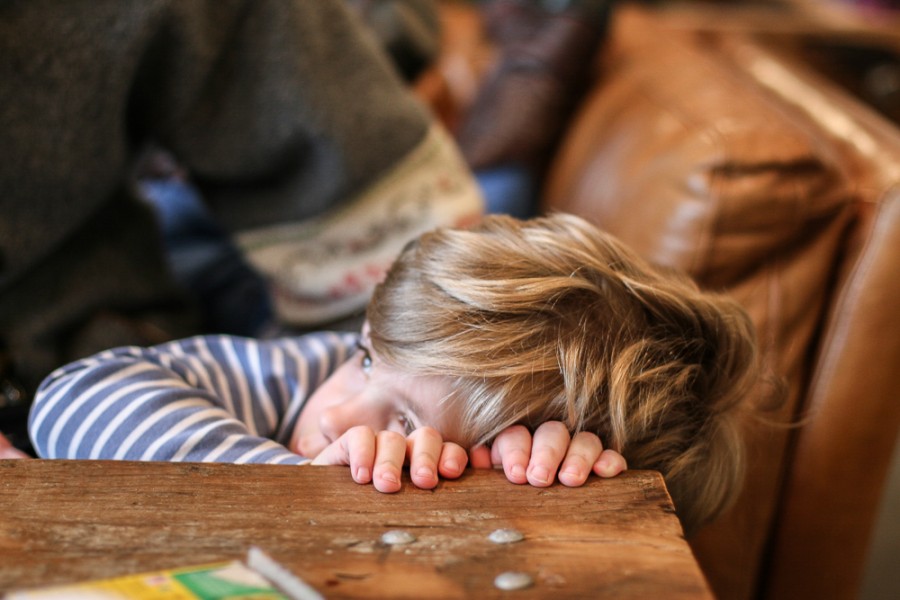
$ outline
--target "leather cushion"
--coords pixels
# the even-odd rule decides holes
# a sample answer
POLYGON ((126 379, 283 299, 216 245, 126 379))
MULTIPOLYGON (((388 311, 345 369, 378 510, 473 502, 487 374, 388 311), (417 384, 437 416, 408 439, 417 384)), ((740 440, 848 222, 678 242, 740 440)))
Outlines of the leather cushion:
POLYGON ((572 125, 549 181, 545 196, 545 209, 582 213, 623 238, 644 255, 657 262, 685 269, 706 285, 728 288, 751 276, 775 252, 786 251, 842 212, 848 201, 842 175, 809 132, 721 62, 712 60, 697 45, 668 43, 663 52, 658 44, 636 44, 612 54, 601 81, 572 125))
MULTIPOLYGON (((708 52, 709 38, 661 28, 627 13, 618 17, 610 44, 603 57, 599 82, 572 123, 547 180, 543 209, 579 213, 614 234, 654 262, 686 270, 704 287, 732 294, 745 306, 757 327, 764 360, 786 384, 786 399, 768 417, 785 421, 796 419, 807 382, 841 243, 854 216, 853 179, 834 145, 806 119, 753 83, 753 74, 734 66, 723 52, 708 52)), ((790 430, 752 426, 748 435, 751 464, 743 494, 732 511, 693 540, 694 550, 715 592, 723 597, 750 597, 763 555, 780 490, 790 430)))

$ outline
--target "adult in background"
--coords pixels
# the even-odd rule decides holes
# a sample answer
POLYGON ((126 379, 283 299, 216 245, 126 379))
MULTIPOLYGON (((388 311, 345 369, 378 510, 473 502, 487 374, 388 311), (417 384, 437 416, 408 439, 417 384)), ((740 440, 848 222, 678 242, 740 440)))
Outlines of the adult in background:
POLYGON ((201 331, 196 306, 175 281, 164 255, 156 214, 132 185, 135 160, 149 143, 165 149, 188 174, 205 206, 274 290, 274 310, 289 322, 319 311, 365 305, 367 288, 406 240, 437 224, 456 224, 477 218, 481 210, 480 195, 452 143, 413 96, 376 40, 344 1, 192 0, 99 0, 87 11, 74 4, 34 0, 0 5, 0 260, 0 412, 0 427, 19 445, 17 427, 37 383, 55 367, 105 348, 130 344, 148 345, 201 331))

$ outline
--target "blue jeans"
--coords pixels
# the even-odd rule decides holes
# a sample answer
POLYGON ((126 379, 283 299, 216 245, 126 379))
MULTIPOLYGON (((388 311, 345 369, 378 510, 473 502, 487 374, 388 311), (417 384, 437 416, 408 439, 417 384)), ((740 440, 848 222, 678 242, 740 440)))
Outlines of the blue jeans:
POLYGON ((273 321, 273 312, 267 286, 262 276, 247 263, 227 233, 219 227, 194 188, 186 182, 175 179, 153 179, 140 181, 140 188, 146 198, 155 209, 159 218, 167 259, 176 281, 194 297, 201 308, 205 329, 210 332, 258 337, 273 321))
POLYGON ((485 198, 486 210, 487 214, 505 214, 522 219, 526 219, 536 215, 537 209, 536 186, 532 176, 526 168, 512 165, 474 171, 475 176, 485 198))

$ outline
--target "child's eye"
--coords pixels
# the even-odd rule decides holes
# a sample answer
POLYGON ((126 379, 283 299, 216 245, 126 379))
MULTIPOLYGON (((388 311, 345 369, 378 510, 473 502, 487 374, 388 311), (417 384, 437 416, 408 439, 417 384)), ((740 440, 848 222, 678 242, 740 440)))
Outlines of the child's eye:
POLYGON ((360 360, 360 365, 363 372, 368 375, 371 371, 373 362, 369 350, 365 346, 360 343, 357 343, 358 350, 362 352, 362 356, 360 360))
POLYGON ((405 413, 400 413, 397 417, 398 421, 404 430, 404 435, 408 436, 413 433, 416 427, 412 420, 405 413))

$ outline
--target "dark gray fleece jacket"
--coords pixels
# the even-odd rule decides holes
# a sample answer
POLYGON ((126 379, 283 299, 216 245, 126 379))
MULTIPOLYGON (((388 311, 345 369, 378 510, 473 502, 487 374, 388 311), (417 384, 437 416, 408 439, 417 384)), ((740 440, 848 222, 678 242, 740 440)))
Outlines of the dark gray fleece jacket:
POLYGON ((234 230, 311 217, 364 188, 409 152, 424 137, 431 117, 412 97, 376 42, 341 0, 96 0, 85 1, 7 0, 0 4, 0 350, 10 356, 20 377, 31 388, 52 369, 75 358, 115 345, 153 343, 195 332, 190 310, 167 273, 154 218, 130 187, 130 171, 138 151, 150 140, 165 147, 187 168, 223 225, 234 230))

